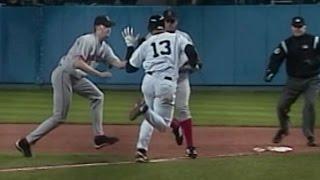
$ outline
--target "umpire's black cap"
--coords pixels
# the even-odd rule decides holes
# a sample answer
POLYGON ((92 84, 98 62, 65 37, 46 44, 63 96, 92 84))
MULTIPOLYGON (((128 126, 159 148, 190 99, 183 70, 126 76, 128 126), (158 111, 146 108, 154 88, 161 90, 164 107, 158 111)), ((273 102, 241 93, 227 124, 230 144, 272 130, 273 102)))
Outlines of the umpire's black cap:
POLYGON ((148 25, 148 29, 151 33, 152 30, 164 30, 164 17, 160 15, 152 15, 149 19, 148 25))
POLYGON ((176 20, 177 18, 176 14, 172 9, 168 9, 163 12, 163 17, 164 15, 165 20, 176 20))
POLYGON ((97 16, 95 19, 94 23, 95 27, 97 25, 104 25, 106 27, 111 27, 115 25, 115 22, 111 21, 111 19, 107 16, 99 15, 101 16, 97 16))
POLYGON ((300 28, 304 26, 305 25, 305 21, 303 17, 299 16, 295 16, 297 17, 293 17, 292 20, 291 24, 293 27, 300 28))

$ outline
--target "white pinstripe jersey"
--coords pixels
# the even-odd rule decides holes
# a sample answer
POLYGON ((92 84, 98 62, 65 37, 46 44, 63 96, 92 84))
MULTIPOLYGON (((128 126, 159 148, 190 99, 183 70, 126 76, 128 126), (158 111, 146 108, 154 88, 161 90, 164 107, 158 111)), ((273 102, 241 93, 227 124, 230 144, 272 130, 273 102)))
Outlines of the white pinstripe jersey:
POLYGON ((189 41, 184 37, 177 33, 171 33, 165 32, 159 34, 153 35, 141 44, 136 50, 133 54, 129 61, 132 66, 138 68, 142 65, 146 72, 154 72, 169 76, 176 78, 178 77, 178 71, 180 62, 180 58, 179 58, 184 51, 186 45, 193 43, 189 41))

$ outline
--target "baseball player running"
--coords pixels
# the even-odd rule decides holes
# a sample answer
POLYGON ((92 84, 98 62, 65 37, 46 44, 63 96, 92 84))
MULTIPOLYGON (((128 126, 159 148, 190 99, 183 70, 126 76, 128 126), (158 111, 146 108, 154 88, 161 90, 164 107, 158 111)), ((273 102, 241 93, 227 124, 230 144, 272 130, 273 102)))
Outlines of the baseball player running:
MULTIPOLYGON (((172 122, 175 99, 175 94, 177 86, 178 73, 179 69, 179 56, 184 52, 190 61, 188 61, 192 67, 196 66, 198 60, 198 56, 191 42, 190 42, 184 37, 178 34, 165 32, 164 25, 164 17, 159 15, 152 15, 149 19, 148 29, 152 36, 149 38, 140 45, 133 54, 126 66, 126 71, 130 73, 137 71, 142 64, 146 74, 143 79, 142 86, 142 91, 145 99, 136 103, 134 108, 129 115, 130 120, 134 120, 140 115, 144 114, 145 118, 141 126, 142 128, 146 123, 162 132, 163 132, 169 127, 176 128, 176 124, 172 122)), ((147 148, 139 148, 139 145, 136 154, 136 162, 148 162, 147 152, 147 148)), ((144 131, 144 129, 140 129, 140 131, 144 131)), ((147 132, 152 132, 152 130, 147 132)))
MULTIPOLYGON (((176 117, 173 119, 172 124, 176 124, 172 130, 175 136, 176 142, 178 145, 182 145, 183 141, 183 135, 185 136, 186 142, 186 156, 192 158, 196 158, 198 154, 193 144, 192 131, 192 119, 189 107, 190 89, 189 74, 195 70, 201 67, 201 63, 195 68, 190 68, 186 55, 183 53, 179 58, 179 77, 177 83, 176 99, 175 103, 176 113, 175 111, 176 117)), ((172 33, 176 33, 184 37, 192 43, 192 41, 190 37, 187 33, 177 30, 178 21, 175 13, 171 10, 167 10, 163 12, 165 29, 168 32, 172 33)), ((143 149, 147 150, 151 140, 153 132, 153 126, 146 121, 144 121, 141 125, 139 133, 137 145, 137 149, 143 149)), ((126 43, 128 47, 133 47, 138 39, 139 35, 135 36, 133 34, 133 28, 125 28, 122 34, 126 43)), ((150 37, 150 32, 143 41, 150 37)))
POLYGON ((125 67, 127 61, 120 61, 111 48, 111 47, 103 40, 111 34, 111 28, 115 23, 106 16, 96 16, 94 23, 94 32, 80 36, 76 40, 66 55, 62 57, 58 65, 53 72, 51 78, 53 89, 53 115, 40 124, 39 126, 25 137, 16 141, 16 148, 26 157, 32 157, 31 145, 34 144, 52 130, 65 121, 68 113, 73 92, 75 92, 89 100, 92 117, 92 126, 94 137, 94 147, 98 149, 106 145, 110 145, 117 142, 119 138, 113 137, 109 137, 105 135, 102 124, 104 95, 97 87, 96 85, 86 78, 87 73, 93 75, 101 77, 112 77, 111 73, 106 71, 102 72, 95 70, 91 65, 98 61, 101 61, 116 67, 120 69, 125 67))

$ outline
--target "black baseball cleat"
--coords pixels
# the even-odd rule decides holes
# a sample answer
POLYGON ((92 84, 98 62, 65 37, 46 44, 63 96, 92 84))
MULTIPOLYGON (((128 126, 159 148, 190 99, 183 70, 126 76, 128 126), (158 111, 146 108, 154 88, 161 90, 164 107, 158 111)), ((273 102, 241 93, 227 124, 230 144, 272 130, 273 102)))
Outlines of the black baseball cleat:
POLYGON ((23 155, 23 156, 28 157, 32 157, 32 154, 29 142, 25 139, 27 138, 23 138, 18 140, 17 140, 15 144, 16 149, 20 151, 23 155))
POLYGON ((187 147, 186 150, 186 156, 192 159, 194 159, 198 157, 198 154, 195 147, 191 146, 192 147, 187 147))
POLYGON ((144 163, 149 162, 149 159, 147 155, 147 151, 144 149, 137 149, 135 157, 135 162, 140 163, 144 163))
POLYGON ((272 143, 280 143, 284 137, 285 135, 286 137, 289 133, 288 130, 280 129, 279 129, 274 137, 272 141, 274 142, 272 143))
POLYGON ((135 104, 133 109, 132 109, 129 114, 129 118, 132 122, 134 120, 139 116, 143 114, 147 111, 148 107, 145 102, 143 98, 139 100, 135 103, 135 104))
POLYGON ((183 143, 183 135, 182 131, 181 126, 176 126, 178 127, 172 127, 172 133, 174 134, 177 145, 182 145, 183 143))
POLYGON ((318 146, 317 145, 315 142, 315 140, 313 136, 310 136, 306 139, 308 139, 307 146, 314 147, 318 146))
POLYGON ((99 136, 95 136, 94 141, 94 148, 99 149, 105 146, 114 144, 120 140, 116 137, 110 137, 103 135, 97 135, 99 136))

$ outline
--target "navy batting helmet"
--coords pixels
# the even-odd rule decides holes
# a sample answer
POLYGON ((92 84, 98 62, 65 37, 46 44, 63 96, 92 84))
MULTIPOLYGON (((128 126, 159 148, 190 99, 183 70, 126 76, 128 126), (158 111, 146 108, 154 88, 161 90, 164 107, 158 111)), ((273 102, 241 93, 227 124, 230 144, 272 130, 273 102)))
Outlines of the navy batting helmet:
POLYGON ((149 18, 148 29, 150 33, 153 30, 164 30, 164 17, 160 15, 153 15, 149 18))

